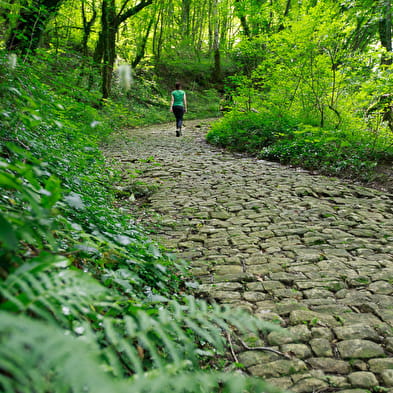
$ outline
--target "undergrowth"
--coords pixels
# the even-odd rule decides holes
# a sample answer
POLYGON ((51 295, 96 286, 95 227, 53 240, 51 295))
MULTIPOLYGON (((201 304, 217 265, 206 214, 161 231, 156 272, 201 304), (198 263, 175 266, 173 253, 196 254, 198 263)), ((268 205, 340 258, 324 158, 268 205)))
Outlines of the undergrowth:
POLYGON ((378 176, 376 169, 378 165, 388 162, 393 162, 393 136, 389 130, 375 132, 365 129, 331 129, 315 127, 303 124, 295 119, 269 111, 257 113, 253 112, 233 112, 229 113, 222 119, 214 123, 207 137, 208 142, 230 149, 250 153, 262 158, 318 171, 323 174, 355 178, 364 181, 372 180, 378 176))
POLYGON ((4 54, 0 59, 0 188, 0 390, 8 393, 40 391, 61 392, 161 392, 259 392, 274 391, 261 381, 240 375, 215 371, 214 359, 225 354, 226 347, 225 334, 262 334, 277 328, 245 313, 206 303, 187 294, 187 266, 146 236, 142 228, 135 226, 133 218, 115 208, 114 170, 106 166, 98 146, 104 137, 123 124, 123 120, 112 116, 117 110, 108 104, 103 111, 96 110, 98 91, 75 88, 68 89, 77 73, 67 78, 63 71, 57 80, 56 64, 35 62, 13 68, 4 54), (48 78, 42 77, 50 68, 52 72, 48 78))
POLYGON ((281 137, 285 135, 292 135, 297 126, 296 122, 293 119, 269 113, 262 114, 253 112, 238 112, 234 111, 228 113, 225 117, 213 124, 211 129, 207 136, 208 142, 234 150, 248 152, 256 154, 264 147, 272 145, 281 137))

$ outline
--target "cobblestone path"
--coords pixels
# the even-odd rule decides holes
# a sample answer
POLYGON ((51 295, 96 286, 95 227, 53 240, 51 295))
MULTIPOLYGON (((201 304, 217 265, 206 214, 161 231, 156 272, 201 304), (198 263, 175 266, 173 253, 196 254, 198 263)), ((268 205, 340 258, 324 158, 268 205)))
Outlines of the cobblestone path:
POLYGON ((289 329, 290 335, 274 332, 252 344, 269 346, 291 355, 291 360, 272 353, 243 349, 237 357, 251 374, 263 377, 275 385, 297 392, 393 392, 393 196, 338 180, 315 175, 267 162, 222 151, 206 144, 203 139, 208 126, 207 122, 189 122, 184 137, 175 138, 173 124, 132 130, 115 138, 105 150, 108 157, 117 161, 125 168, 137 168, 141 170, 139 179, 159 187, 149 198, 149 210, 159 214, 146 216, 146 221, 160 220, 161 224, 158 235, 161 242, 171 248, 177 249, 182 257, 191 262, 193 273, 201 283, 201 294, 222 303, 244 307, 264 319, 277 321, 289 329))

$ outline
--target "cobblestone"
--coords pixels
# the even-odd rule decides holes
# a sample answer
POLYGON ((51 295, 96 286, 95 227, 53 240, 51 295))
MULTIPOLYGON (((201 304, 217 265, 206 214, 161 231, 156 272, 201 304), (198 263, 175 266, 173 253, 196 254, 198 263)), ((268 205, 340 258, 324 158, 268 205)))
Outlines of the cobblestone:
POLYGON ((129 210, 145 225, 153 227, 158 240, 190 262, 193 274, 201 283, 198 293, 215 301, 245 308, 261 318, 278 323, 289 329, 286 333, 276 332, 257 339, 288 354, 290 360, 268 352, 246 350, 237 345, 238 359, 249 373, 266 378, 271 384, 297 392, 329 391, 359 393, 369 391, 377 386, 388 389, 393 387, 393 200, 391 195, 338 180, 223 151, 206 144, 204 136, 208 128, 208 121, 189 121, 181 139, 174 136, 173 125, 154 126, 126 131, 114 136, 103 149, 108 159, 116 162, 124 168, 139 172, 138 181, 146 183, 153 190, 140 202, 130 202, 129 210), (123 158, 132 156, 132 163, 123 158), (133 140, 128 142, 124 134, 133 140))

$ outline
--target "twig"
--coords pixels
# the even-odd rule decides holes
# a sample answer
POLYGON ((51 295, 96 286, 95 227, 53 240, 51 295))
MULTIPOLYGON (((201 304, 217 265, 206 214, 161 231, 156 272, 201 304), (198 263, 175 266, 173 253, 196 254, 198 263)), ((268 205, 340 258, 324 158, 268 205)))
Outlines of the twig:
POLYGON ((227 331, 227 337, 229 344, 231 353, 236 363, 239 363, 239 361, 237 357, 235 352, 234 351, 232 342, 231 337, 231 336, 227 331))
POLYGON ((248 350, 256 350, 267 351, 272 352, 276 354, 284 357, 288 359, 290 359, 292 358, 288 355, 284 353, 274 349, 270 347, 249 347, 243 340, 239 338, 240 341, 244 348, 248 350))
POLYGON ((20 140, 19 139, 18 137, 14 138, 2 137, 0 138, 4 141, 12 142, 16 142, 20 144, 21 146, 27 150, 30 150, 30 147, 26 145, 20 140))

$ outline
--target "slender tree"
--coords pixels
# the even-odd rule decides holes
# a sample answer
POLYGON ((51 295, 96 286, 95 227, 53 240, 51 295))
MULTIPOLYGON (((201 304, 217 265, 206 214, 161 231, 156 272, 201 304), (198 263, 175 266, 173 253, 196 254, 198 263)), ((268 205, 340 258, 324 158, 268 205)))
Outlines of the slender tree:
POLYGON ((92 5, 92 14, 90 19, 87 18, 86 11, 86 7, 85 0, 82 0, 81 5, 83 28, 82 47, 83 55, 86 57, 88 53, 88 42, 92 29, 97 17, 97 11, 95 7, 95 3, 93 0, 92 5))
POLYGON ((381 17, 379 21, 379 33, 380 39, 382 46, 386 49, 387 55, 383 56, 380 63, 387 65, 392 65, 392 17, 391 0, 384 0, 382 6, 381 17))
POLYGON ((190 34, 190 28, 191 30, 190 22, 191 2, 191 0, 182 0, 182 35, 186 38, 188 38, 190 34))
POLYGON ((242 0, 235 0, 235 8, 242 27, 243 33, 246 37, 251 37, 251 33, 244 8, 244 5, 242 0))
POLYGON ((120 25, 152 3, 153 0, 142 0, 137 5, 127 8, 130 0, 124 0, 119 11, 117 10, 115 0, 102 0, 101 29, 94 56, 94 60, 98 64, 102 63, 102 98, 105 99, 109 97, 111 89, 113 69, 116 57, 116 38, 120 25))
POLYGON ((212 28, 213 32, 213 36, 212 45, 214 57, 214 62, 212 78, 214 82, 218 82, 222 80, 221 59, 220 44, 219 25, 218 10, 219 0, 213 0, 212 9, 212 18, 213 24, 212 28))
POLYGON ((145 32, 137 46, 136 54, 134 59, 132 63, 132 68, 136 68, 140 62, 143 58, 145 54, 147 44, 150 33, 155 19, 155 15, 154 13, 150 19, 150 20, 145 32))

